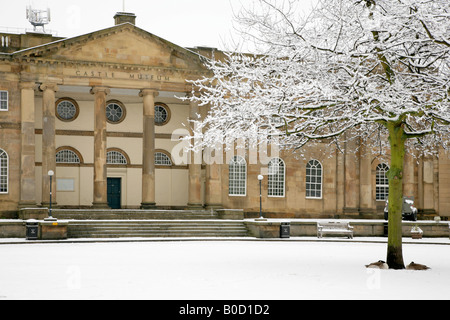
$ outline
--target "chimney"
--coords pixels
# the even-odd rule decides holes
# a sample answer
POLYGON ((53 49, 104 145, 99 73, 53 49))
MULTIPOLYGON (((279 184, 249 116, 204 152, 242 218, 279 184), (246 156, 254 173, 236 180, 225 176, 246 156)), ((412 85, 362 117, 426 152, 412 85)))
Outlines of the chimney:
POLYGON ((125 23, 130 23, 134 25, 136 24, 136 15, 133 13, 119 12, 118 11, 114 17, 115 21, 115 25, 117 25, 125 23))

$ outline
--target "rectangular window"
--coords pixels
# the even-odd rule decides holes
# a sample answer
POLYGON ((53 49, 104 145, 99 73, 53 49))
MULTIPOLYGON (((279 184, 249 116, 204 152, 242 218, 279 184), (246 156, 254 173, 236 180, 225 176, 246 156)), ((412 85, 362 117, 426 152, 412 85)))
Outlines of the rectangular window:
POLYGON ((8 91, 0 91, 0 111, 8 111, 8 91))

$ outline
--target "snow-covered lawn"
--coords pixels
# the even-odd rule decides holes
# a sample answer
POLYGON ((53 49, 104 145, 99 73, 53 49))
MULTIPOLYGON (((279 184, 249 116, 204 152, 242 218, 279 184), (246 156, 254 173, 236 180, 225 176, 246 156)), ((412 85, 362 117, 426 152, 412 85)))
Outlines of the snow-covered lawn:
POLYGON ((386 254, 386 243, 266 241, 213 241, 153 242, 114 243, 68 243, 54 244, 0 245, 0 300, 9 299, 214 299, 236 299, 240 300, 269 299, 279 300, 304 299, 450 299, 450 245, 404 244, 403 250, 406 265, 412 261, 432 266, 431 270, 423 271, 366 269, 364 265, 384 258, 386 254))

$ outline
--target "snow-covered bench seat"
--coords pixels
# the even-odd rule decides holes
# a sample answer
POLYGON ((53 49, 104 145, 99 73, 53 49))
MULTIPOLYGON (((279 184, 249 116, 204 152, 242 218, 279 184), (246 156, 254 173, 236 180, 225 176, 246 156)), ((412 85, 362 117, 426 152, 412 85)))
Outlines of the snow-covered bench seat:
POLYGON ((322 238, 324 234, 336 234, 345 235, 350 239, 354 238, 353 237, 353 228, 349 223, 345 222, 318 222, 317 225, 317 234, 318 238, 322 238))

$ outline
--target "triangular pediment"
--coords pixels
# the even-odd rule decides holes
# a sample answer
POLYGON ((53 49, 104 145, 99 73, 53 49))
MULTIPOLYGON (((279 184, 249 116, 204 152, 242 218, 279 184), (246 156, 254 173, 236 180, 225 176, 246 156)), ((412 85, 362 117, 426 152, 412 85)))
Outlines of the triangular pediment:
POLYGON ((85 62, 108 64, 117 64, 139 66, 184 69, 203 69, 203 64, 201 58, 198 54, 174 44, 141 29, 129 23, 125 23, 117 26, 77 37, 62 40, 36 47, 16 52, 14 55, 26 58, 40 58, 55 61, 80 62, 87 63, 85 62))

